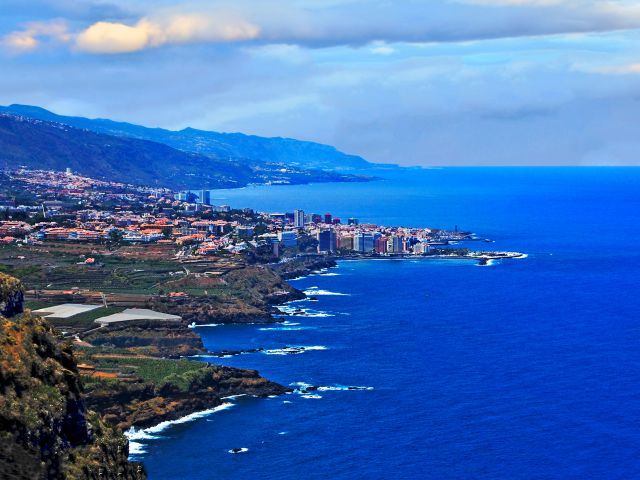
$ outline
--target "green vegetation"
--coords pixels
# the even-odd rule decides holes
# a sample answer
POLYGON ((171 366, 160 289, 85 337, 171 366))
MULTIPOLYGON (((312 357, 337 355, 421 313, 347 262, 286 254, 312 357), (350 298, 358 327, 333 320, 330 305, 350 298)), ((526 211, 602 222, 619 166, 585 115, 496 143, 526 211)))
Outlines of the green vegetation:
MULTIPOLYGON (((188 360, 173 360, 157 359, 127 355, 112 355, 94 355, 87 358, 89 362, 95 365, 96 369, 107 372, 116 372, 123 376, 135 376, 146 382, 153 384, 158 389, 164 389, 168 388, 175 389, 181 392, 188 392, 193 384, 200 384, 210 371, 207 363, 188 360)), ((100 379, 99 382, 117 382, 117 379, 100 379)), ((88 377, 86 383, 96 383, 96 378, 88 377)))

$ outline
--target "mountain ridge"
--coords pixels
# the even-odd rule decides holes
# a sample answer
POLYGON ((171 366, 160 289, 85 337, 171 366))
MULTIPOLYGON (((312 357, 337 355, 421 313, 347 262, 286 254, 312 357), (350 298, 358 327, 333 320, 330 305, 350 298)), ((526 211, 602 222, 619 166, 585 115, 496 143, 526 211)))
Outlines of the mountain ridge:
POLYGON ((154 127, 150 127, 102 118, 91 118, 59 115, 41 107, 17 104, 7 106, 0 106, 0 112, 21 115, 41 120, 51 121, 110 135, 143 139, 165 144, 179 150, 222 158, 229 158, 260 163, 280 163, 301 168, 339 171, 344 172, 371 168, 377 166, 358 156, 344 153, 332 146, 314 142, 303 141, 285 137, 263 137, 236 132, 218 132, 202 130, 189 127, 177 131, 154 127))
POLYGON ((226 158, 213 154, 206 154, 175 148, 168 144, 147 139, 121 135, 110 135, 82 127, 51 120, 56 115, 44 110, 27 110, 32 116, 0 109, 0 162, 4 162, 7 168, 21 166, 30 168, 62 171, 67 168, 90 177, 132 184, 167 187, 173 189, 232 188, 245 186, 251 183, 299 183, 342 181, 367 181, 373 178, 329 171, 305 169, 257 161, 248 161, 230 156, 226 158), (41 118, 34 118, 38 111, 41 118))

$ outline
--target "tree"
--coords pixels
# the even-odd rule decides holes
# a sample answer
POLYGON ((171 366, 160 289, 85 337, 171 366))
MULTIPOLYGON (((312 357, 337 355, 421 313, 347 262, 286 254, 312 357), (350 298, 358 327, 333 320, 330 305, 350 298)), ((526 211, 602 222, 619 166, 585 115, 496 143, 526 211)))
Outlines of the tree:
POLYGON ((120 245, 124 237, 123 232, 117 229, 112 229, 109 233, 108 237, 107 238, 107 243, 110 247, 113 246, 118 246, 120 245))

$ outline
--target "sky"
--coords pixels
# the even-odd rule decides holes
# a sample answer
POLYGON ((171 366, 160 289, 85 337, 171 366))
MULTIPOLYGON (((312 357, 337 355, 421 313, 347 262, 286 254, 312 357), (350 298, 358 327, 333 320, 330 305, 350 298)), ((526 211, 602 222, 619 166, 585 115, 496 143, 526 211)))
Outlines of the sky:
POLYGON ((408 165, 640 165, 640 0, 136 0, 0 0, 0 104, 35 104, 62 114, 105 118, 173 129, 193 128, 295 138, 326 143, 372 161, 408 165))

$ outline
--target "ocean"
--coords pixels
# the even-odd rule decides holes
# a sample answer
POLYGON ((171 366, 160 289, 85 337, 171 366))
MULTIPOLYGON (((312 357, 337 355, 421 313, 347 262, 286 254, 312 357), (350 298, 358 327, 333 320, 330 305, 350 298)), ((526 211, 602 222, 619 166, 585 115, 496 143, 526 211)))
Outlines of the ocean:
POLYGON ((303 309, 304 315, 284 315, 285 324, 205 327, 197 328, 209 350, 263 348, 268 351, 208 361, 257 370, 267 378, 299 389, 297 393, 269 399, 232 398, 225 407, 147 432, 134 441, 134 458, 144 462, 151 479, 240 479, 274 478, 389 479, 640 479, 640 249, 640 168, 447 168, 382 172, 385 180, 369 183, 258 187, 213 192, 216 202, 266 211, 291 211, 296 208, 382 224, 466 229, 496 242, 470 244, 478 248, 527 252, 527 259, 505 260, 486 267, 459 260, 381 260, 340 262, 337 268, 291 282, 319 299, 289 305, 290 310, 303 309), (311 347, 298 354, 283 355, 282 347, 311 347), (229 454, 232 448, 247 448, 244 454, 229 454), (304 384, 326 388, 305 391, 304 384))

